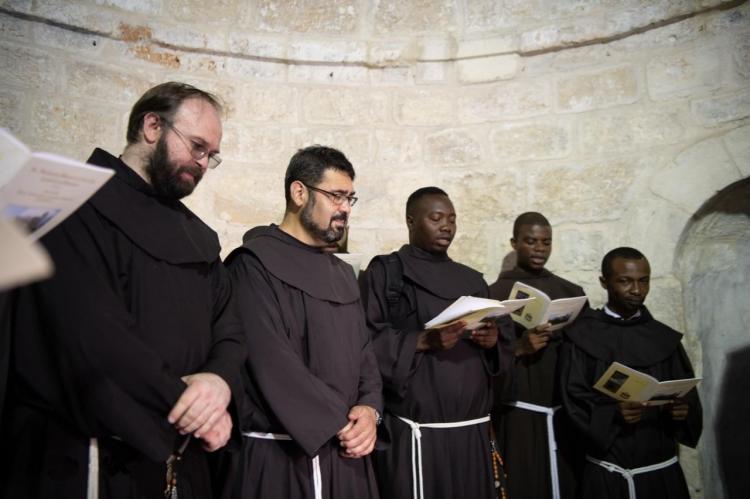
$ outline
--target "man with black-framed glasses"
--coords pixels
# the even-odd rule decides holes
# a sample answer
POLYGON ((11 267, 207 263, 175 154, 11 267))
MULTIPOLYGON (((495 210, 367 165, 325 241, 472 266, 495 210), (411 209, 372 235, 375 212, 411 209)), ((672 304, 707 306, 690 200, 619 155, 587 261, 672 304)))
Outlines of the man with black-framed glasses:
POLYGON ((380 377, 365 324, 353 268, 332 254, 344 234, 352 207, 356 203, 353 166, 339 150, 313 145, 297 152, 292 158, 285 176, 286 211, 281 225, 259 226, 246 233, 243 244, 226 259, 246 336, 248 358, 243 423, 243 473, 236 484, 238 496, 244 499, 287 498, 332 499, 377 498, 377 490, 369 456, 376 442, 376 429, 382 410, 380 377))
POLYGON ((117 499, 173 497, 203 499, 213 496, 206 454, 227 444, 233 423, 227 408, 243 361, 244 339, 230 299, 230 279, 220 259, 218 235, 178 200, 191 193, 206 171, 217 164, 222 133, 220 104, 213 95, 186 84, 170 82, 149 89, 132 108, 127 131, 127 145, 120 158, 96 148, 88 162, 115 170, 115 175, 79 210, 41 239, 56 265, 54 277, 20 290, 14 299, 11 386, 2 429, 3 451, 0 456, 0 498, 80 497, 117 499))

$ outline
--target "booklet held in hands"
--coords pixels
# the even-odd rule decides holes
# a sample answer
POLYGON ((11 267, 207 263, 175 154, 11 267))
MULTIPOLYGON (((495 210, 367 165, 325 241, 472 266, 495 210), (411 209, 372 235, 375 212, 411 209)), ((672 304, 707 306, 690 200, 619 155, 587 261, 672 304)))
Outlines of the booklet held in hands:
POLYGON ((532 302, 534 298, 501 301, 485 298, 469 296, 462 296, 430 321, 425 324, 425 329, 432 329, 444 327, 463 320, 468 325, 464 328, 468 330, 480 328, 482 322, 488 319, 509 314, 520 307, 527 305, 532 302))
POLYGON ((515 300, 533 297, 534 301, 528 305, 514 311, 511 315, 512 319, 527 329, 531 329, 541 324, 551 323, 551 331, 558 330, 573 322, 580 312, 587 300, 586 296, 559 299, 553 300, 544 292, 521 282, 516 282, 511 290, 509 299, 515 300))
POLYGON ((595 384, 593 388, 619 401, 642 402, 650 402, 650 405, 657 405, 661 403, 666 403, 675 398, 680 398, 697 385, 701 378, 693 378, 665 381, 661 382, 649 375, 633 369, 617 362, 613 362, 610 366, 595 384))
POLYGON ((25 145, 4 129, 0 129, 0 210, 4 218, 13 220, 26 231, 31 239, 36 240, 57 225, 74 211, 93 194, 114 174, 113 170, 93 166, 57 155, 46 153, 32 153, 25 145))

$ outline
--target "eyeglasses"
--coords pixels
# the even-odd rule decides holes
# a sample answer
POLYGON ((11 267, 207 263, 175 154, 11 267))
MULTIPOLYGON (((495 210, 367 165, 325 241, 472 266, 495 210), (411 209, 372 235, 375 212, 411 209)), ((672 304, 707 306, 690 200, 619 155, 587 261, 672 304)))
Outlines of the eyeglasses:
POLYGON ((169 128, 175 132, 182 141, 188 148, 193 159, 199 161, 208 156, 208 161, 207 165, 209 169, 214 169, 222 162, 222 158, 217 154, 210 154, 204 145, 194 140, 186 138, 185 135, 170 122, 166 120, 162 120, 169 128))
POLYGON ((331 200, 335 206, 343 205, 344 201, 348 201, 350 207, 354 206, 358 200, 357 196, 343 194, 329 191, 317 188, 301 182, 304 185, 309 189, 315 191, 322 193, 328 196, 331 200))

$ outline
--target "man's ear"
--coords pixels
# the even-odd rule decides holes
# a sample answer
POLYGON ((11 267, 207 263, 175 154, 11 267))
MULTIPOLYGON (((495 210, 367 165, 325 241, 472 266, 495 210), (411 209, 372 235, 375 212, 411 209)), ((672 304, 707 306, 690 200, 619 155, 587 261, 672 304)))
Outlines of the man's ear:
POLYGON ((414 218, 412 215, 408 214, 406 216, 406 222, 408 230, 411 233, 414 226, 414 218))
POLYGON ((164 121, 158 114, 151 112, 144 115, 141 133, 142 133, 143 139, 147 144, 153 144, 158 141, 164 131, 164 121))
POLYGON ((298 208, 302 207, 306 203, 308 195, 308 190, 301 181, 297 180, 291 183, 289 189, 290 198, 292 203, 298 208))
POLYGON ((514 237, 510 239, 510 242, 511 246, 514 250, 518 249, 516 247, 517 243, 516 239, 514 237))
POLYGON ((606 280, 603 276, 600 276, 599 279, 600 284, 602 288, 606 290, 608 289, 607 285, 606 280))

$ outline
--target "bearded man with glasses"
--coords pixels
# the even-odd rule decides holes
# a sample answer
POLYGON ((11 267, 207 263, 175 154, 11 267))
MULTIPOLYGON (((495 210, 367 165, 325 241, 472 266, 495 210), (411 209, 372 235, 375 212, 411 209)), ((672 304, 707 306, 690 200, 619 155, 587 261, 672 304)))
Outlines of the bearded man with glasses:
POLYGON ((376 428, 382 409, 380 376, 365 324, 353 268, 332 254, 344 233, 354 203, 354 168, 342 153, 329 147, 313 146, 298 151, 292 158, 285 176, 286 211, 281 225, 259 226, 246 233, 243 244, 226 259, 247 341, 246 392, 241 431, 243 435, 242 474, 236 481, 236 496, 244 499, 287 498, 332 499, 377 498, 377 490, 369 456, 376 442, 376 428))
POLYGON ((227 444, 233 423, 227 409, 231 398, 230 384, 238 383, 245 342, 230 300, 230 279, 220 259, 218 235, 178 200, 191 193, 208 168, 216 167, 222 133, 220 104, 213 95, 186 84, 170 82, 149 89, 132 108, 127 131, 127 145, 120 158, 96 148, 88 162, 114 170, 116 175, 79 210, 41 239, 56 264, 54 277, 20 290, 14 300, 9 401, 2 428, 3 449, 0 467, 0 498, 97 497, 113 499, 172 497, 205 499, 213 496, 206 454, 227 444))

